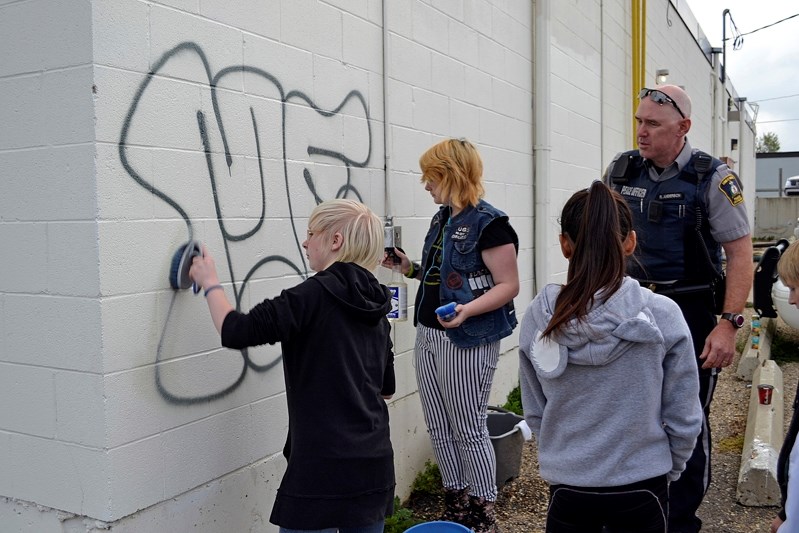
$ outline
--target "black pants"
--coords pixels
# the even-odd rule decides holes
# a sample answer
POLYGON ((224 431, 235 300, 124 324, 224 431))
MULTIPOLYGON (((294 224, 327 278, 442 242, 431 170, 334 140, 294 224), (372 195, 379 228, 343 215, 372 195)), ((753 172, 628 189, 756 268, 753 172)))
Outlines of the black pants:
POLYGON ((701 431, 692 454, 680 478, 671 484, 669 504, 670 505, 669 528, 669 533, 695 533, 701 530, 702 521, 695 515, 709 486, 711 477, 711 434, 709 422, 710 405, 719 375, 715 373, 700 373, 700 400, 703 407, 704 417, 701 431))
POLYGON ((550 487, 550 499, 546 527, 546 533, 665 533, 666 529, 668 508, 668 483, 665 475, 630 484, 616 487, 576 487, 565 485, 554 485, 550 487))
MULTIPOLYGON (((681 477, 669 486, 669 533, 695 533, 701 530, 702 523, 696 513, 711 482, 711 435, 709 418, 711 403, 718 378, 718 371, 700 369, 704 361, 697 359, 699 367, 700 401, 703 408, 703 424, 693 452, 681 477)), ((673 299, 681 309, 691 332, 696 355, 701 354, 706 339, 717 323, 715 315, 703 297, 684 296, 673 299)))

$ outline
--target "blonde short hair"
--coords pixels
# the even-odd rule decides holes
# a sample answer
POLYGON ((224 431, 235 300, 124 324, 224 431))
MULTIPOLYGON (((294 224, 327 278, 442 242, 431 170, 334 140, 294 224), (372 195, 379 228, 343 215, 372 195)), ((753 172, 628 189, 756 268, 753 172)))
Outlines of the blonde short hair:
POLYGON ((795 241, 783 252, 777 265, 777 271, 779 276, 784 284, 795 287, 799 286, 799 241, 795 241))
POLYGON ((420 158, 419 163, 422 172, 421 183, 433 182, 438 185, 441 195, 449 200, 452 206, 461 209, 468 205, 475 206, 484 195, 484 189, 482 183, 483 164, 479 153, 474 145, 465 139, 447 139, 436 144, 427 150, 420 158))
POLYGON ((310 231, 324 233, 323 238, 330 240, 333 234, 340 233, 344 239, 336 259, 339 262, 352 262, 370 271, 376 268, 382 260, 384 252, 384 235, 383 224, 380 218, 363 203, 349 199, 334 199, 321 202, 311 213, 308 224, 310 231))

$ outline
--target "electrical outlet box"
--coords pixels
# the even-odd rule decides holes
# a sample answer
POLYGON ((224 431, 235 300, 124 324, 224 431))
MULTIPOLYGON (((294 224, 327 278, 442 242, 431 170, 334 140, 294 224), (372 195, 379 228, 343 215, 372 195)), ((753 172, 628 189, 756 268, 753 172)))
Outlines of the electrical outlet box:
POLYGON ((384 228, 385 248, 402 248, 401 241, 402 230, 401 226, 387 225, 384 228))

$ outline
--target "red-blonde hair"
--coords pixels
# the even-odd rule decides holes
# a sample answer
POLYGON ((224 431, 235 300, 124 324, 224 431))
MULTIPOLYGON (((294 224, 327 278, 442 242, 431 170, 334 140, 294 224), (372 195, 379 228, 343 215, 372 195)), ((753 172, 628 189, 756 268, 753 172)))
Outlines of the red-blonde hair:
POLYGON ((436 183, 443 198, 447 198, 454 208, 462 209, 468 205, 475 206, 484 195, 484 189, 482 183, 483 164, 479 153, 474 145, 465 139, 447 139, 432 146, 420 157, 419 164, 422 172, 421 183, 431 182, 436 183))

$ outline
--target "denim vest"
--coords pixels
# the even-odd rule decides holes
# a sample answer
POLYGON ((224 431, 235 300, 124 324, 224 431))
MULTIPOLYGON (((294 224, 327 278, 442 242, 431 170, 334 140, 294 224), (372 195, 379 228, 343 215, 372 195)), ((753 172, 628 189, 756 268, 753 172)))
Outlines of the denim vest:
MULTIPOLYGON (((509 218, 505 214, 481 199, 477 206, 468 206, 451 220, 443 220, 449 209, 442 207, 433 217, 430 228, 425 240, 422 265, 427 265, 428 256, 444 224, 443 253, 440 274, 441 282, 439 296, 442 305, 451 302, 465 304, 477 298, 494 286, 493 278, 483 261, 477 246, 483 231, 488 224, 498 218, 509 218)), ((496 341, 509 335, 517 324, 514 306, 512 301, 493 311, 469 318, 457 328, 446 329, 449 338, 457 347, 468 348, 496 341)), ((421 302, 418 292, 416 306, 421 302)), ((518 238, 513 244, 518 245, 518 238)))
POLYGON ((713 170, 723 163, 714 158, 710 161, 708 172, 697 172, 696 167, 698 158, 707 155, 697 151, 678 176, 657 183, 649 178, 648 169, 636 150, 622 154, 630 157, 629 178, 623 182, 615 182, 612 187, 622 194, 632 211, 638 240, 637 257, 646 270, 641 271, 634 261, 628 262, 628 273, 635 278, 656 281, 677 280, 698 283, 707 283, 721 270, 721 246, 711 235, 705 198, 713 170), (697 220, 701 221, 699 235, 696 230, 697 220))

